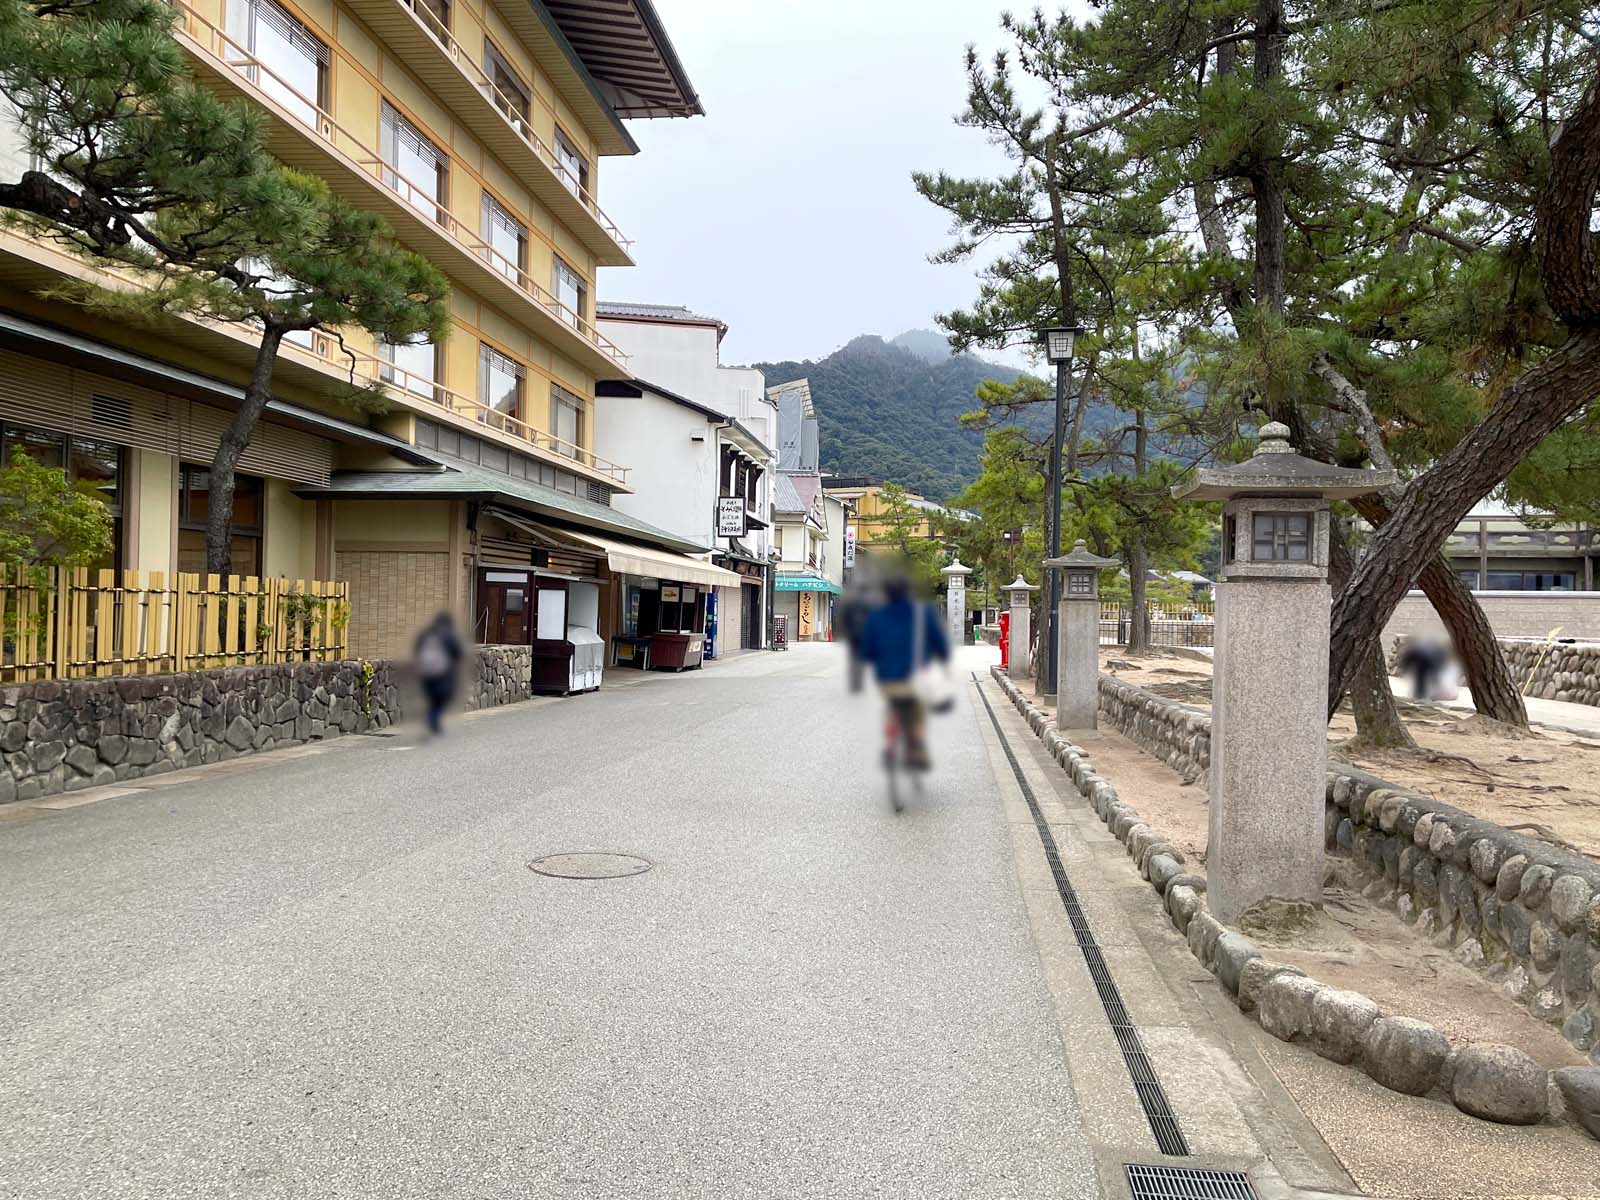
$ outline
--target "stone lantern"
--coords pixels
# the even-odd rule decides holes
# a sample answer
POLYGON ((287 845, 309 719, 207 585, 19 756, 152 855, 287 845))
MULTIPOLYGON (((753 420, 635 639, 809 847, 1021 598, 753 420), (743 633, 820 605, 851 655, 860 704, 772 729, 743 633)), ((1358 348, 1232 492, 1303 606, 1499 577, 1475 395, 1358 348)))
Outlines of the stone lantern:
POLYGON ((1222 582, 1217 586, 1210 764, 1208 903, 1218 919, 1230 924, 1302 920, 1322 904, 1324 872, 1324 823, 1327 728, 1326 704, 1331 596, 1328 580, 1330 500, 1359 497, 1395 483, 1395 472, 1336 467, 1295 454, 1288 445, 1289 428, 1274 421, 1261 427, 1259 448, 1249 460, 1224 468, 1198 470, 1191 481, 1173 490, 1179 498, 1223 501, 1222 582))
POLYGON ((1099 571, 1119 565, 1117 559, 1101 557, 1089 552, 1083 539, 1078 539, 1069 554, 1044 561, 1045 569, 1062 571, 1058 618, 1057 729, 1096 729, 1099 663, 1099 571))
POLYGON ((1029 674, 1028 656, 1031 643, 1031 594, 1039 590, 1037 586, 1028 584, 1019 573, 1015 581, 999 589, 1008 595, 1010 616, 1007 655, 1008 664, 1007 673, 1012 680, 1026 678, 1029 674))
POLYGON ((958 557, 940 571, 947 583, 946 603, 947 607, 947 628, 952 648, 962 645, 964 640, 966 608, 966 577, 972 573, 972 569, 961 564, 958 557))

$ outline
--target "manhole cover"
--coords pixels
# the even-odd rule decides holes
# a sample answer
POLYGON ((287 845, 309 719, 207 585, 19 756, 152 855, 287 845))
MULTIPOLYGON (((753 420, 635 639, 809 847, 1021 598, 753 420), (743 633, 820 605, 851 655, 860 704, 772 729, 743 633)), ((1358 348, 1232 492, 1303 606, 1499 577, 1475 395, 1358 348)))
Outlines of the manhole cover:
POLYGON ((534 873, 559 878, 584 879, 620 878, 644 873, 654 865, 650 860, 635 855, 607 852, 570 852, 547 855, 530 861, 527 865, 534 873))

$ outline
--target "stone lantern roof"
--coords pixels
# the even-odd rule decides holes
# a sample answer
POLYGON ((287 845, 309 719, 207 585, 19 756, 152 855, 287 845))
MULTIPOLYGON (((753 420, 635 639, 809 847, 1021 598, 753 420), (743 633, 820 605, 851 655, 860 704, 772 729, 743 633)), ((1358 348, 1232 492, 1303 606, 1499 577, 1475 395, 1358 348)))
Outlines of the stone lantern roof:
POLYGON ((1190 480, 1173 488, 1173 495, 1181 499, 1204 500, 1228 500, 1238 497, 1319 497, 1329 499, 1347 499, 1374 492, 1398 482, 1395 471, 1333 466, 1295 453, 1288 444, 1289 427, 1272 421, 1260 428, 1260 443, 1253 457, 1228 467, 1198 469, 1190 480))
POLYGON ((1119 559, 1096 556, 1087 550, 1086 540, 1080 538, 1076 540, 1072 551, 1065 555, 1046 560, 1043 565, 1048 569, 1075 568, 1100 570, 1120 565, 1119 559))
POLYGON ((1011 584, 1005 585, 998 590, 1009 593, 1029 592, 1039 590, 1037 585, 1028 584, 1020 574, 1011 584))
POLYGON ((972 573, 972 569, 966 566, 957 558, 940 570, 942 574, 948 577, 959 576, 964 577, 972 573))

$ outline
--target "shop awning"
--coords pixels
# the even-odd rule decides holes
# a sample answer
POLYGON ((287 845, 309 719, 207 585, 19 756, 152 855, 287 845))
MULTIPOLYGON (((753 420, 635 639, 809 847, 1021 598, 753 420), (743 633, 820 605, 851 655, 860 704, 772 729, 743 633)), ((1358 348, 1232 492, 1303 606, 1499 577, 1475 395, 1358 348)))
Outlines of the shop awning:
POLYGON ((841 595, 843 589, 837 584, 818 576, 807 574, 779 574, 775 577, 775 591, 806 592, 824 592, 841 595))
POLYGON ((565 536, 603 552, 611 569, 616 572, 664 579, 669 581, 699 584, 705 586, 737 586, 744 582, 743 576, 695 558, 634 543, 617 541, 572 531, 563 531, 565 536))

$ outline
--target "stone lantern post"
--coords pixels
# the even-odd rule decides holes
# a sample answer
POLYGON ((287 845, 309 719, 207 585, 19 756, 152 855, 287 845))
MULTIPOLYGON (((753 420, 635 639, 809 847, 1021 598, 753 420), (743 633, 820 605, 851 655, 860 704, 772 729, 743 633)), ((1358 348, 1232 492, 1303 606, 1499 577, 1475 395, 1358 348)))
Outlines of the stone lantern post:
POLYGON ((1173 490, 1179 498, 1223 501, 1222 581, 1217 588, 1210 766, 1208 903, 1218 919, 1230 924, 1301 921, 1322 904, 1324 868, 1324 818, 1327 735, 1326 702, 1331 594, 1328 579, 1330 501, 1363 495, 1395 483, 1395 472, 1334 467, 1293 453, 1288 444, 1288 427, 1274 421, 1261 427, 1259 448, 1249 460, 1226 468, 1198 470, 1191 481, 1173 490))
POLYGON ((1097 725, 1099 622, 1099 571, 1118 565, 1118 560, 1097 556, 1089 552, 1083 539, 1078 539, 1069 554, 1044 561, 1045 569, 1062 571, 1058 620, 1059 636, 1057 681, 1058 685, 1056 729, 1094 729, 1097 725))
POLYGON ((1019 573, 1015 581, 999 589, 1008 595, 1010 616, 1007 655, 1008 660, 1007 675, 1013 679, 1022 679, 1030 676, 1028 658, 1031 643, 1031 593, 1038 591, 1038 587, 1027 583, 1019 573))
POLYGON ((947 628, 952 648, 963 644, 966 609, 966 577, 972 573, 972 569, 962 564, 958 557, 940 571, 947 583, 947 628))

